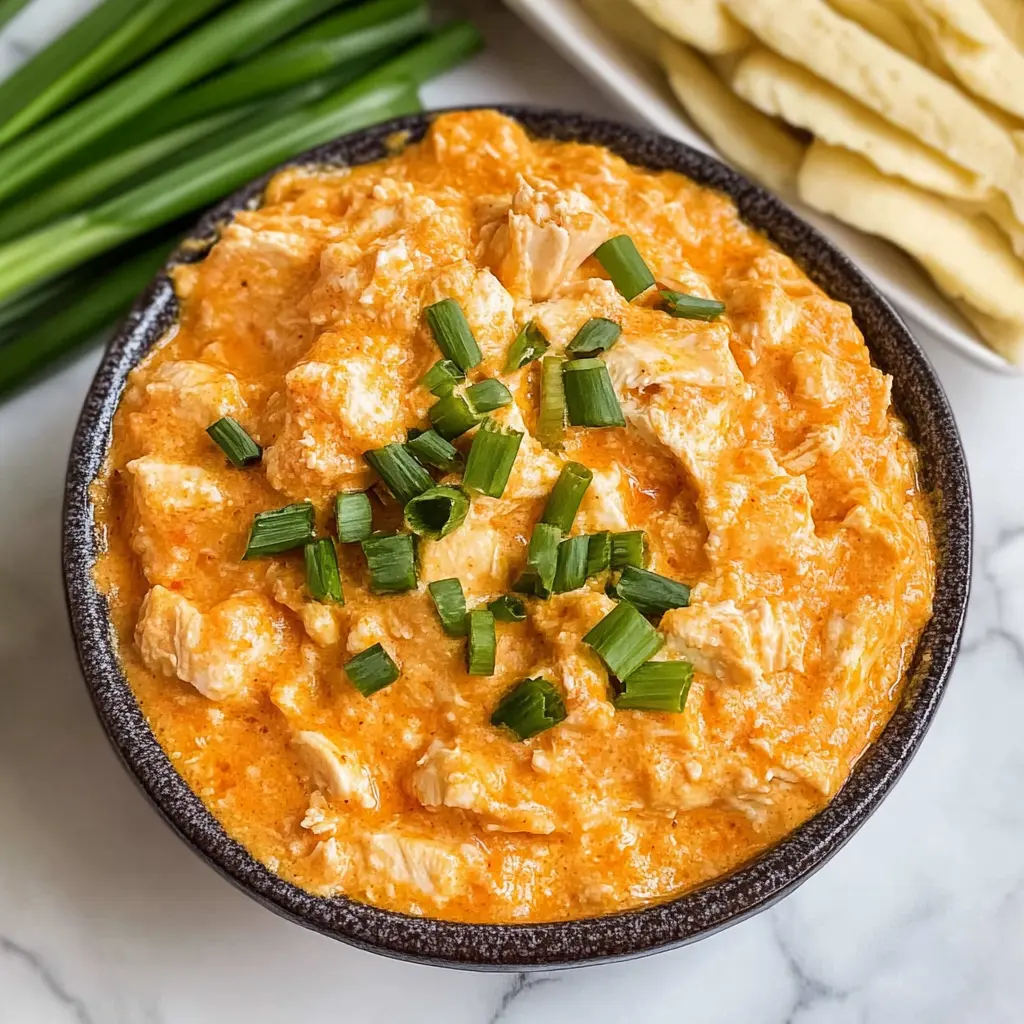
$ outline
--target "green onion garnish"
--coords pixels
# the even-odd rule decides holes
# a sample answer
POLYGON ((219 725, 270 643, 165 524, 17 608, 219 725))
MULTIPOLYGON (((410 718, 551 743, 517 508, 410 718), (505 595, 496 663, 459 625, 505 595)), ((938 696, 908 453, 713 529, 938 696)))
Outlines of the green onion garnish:
POLYGON ((473 440, 467 459, 463 480, 465 486, 492 497, 502 497, 524 436, 523 432, 501 427, 488 418, 481 425, 473 440))
POLYGON ((604 317, 590 318, 582 325, 566 348, 566 352, 574 356, 592 356, 608 349, 617 341, 622 332, 622 327, 617 323, 604 317))
POLYGON ((687 607, 689 603, 690 588, 684 584, 633 565, 628 565, 623 568, 621 576, 615 586, 616 596, 631 603, 643 614, 649 616, 659 616, 670 609, 687 607))
POLYGON ((504 372, 510 373, 521 368, 544 354, 549 347, 549 343, 538 325, 532 320, 523 326, 508 352, 504 372))
POLYGON ((534 526, 528 548, 526 568, 512 587, 516 592, 531 594, 544 598, 550 596, 557 567, 558 549, 561 538, 561 532, 557 526, 539 522, 534 526))
POLYGON ((589 538, 583 534, 563 540, 558 547, 556 572, 552 589, 554 593, 564 593, 578 589, 584 585, 587 577, 586 573, 589 538))
POLYGON ((513 401, 512 395, 506 386, 499 380, 492 378, 488 378, 473 385, 466 390, 465 396, 471 407, 477 414, 483 414, 508 405, 513 401))
POLYGON ((344 664, 344 669, 354 687, 366 698, 396 681, 399 676, 399 668, 381 644, 377 643, 361 652, 344 664))
POLYGON ((563 699, 552 683, 539 677, 521 680, 502 698, 491 717, 491 725, 508 727, 520 740, 526 740, 562 722, 566 717, 566 709, 563 699))
POLYGON ((683 711, 693 677, 692 665, 683 661, 648 661, 624 680, 622 691, 615 700, 615 707, 621 710, 658 711, 678 713, 683 711))
POLYGON ((495 620, 492 613, 485 609, 475 609, 468 614, 468 639, 467 658, 468 674, 472 676, 490 676, 494 674, 495 666, 496 646, 495 620))
POLYGON ((522 600, 512 594, 506 594, 490 602, 487 607, 497 621, 510 622, 520 622, 526 619, 526 609, 522 600))
POLYGON ((721 301, 703 298, 668 289, 664 289, 659 291, 663 301, 661 307, 665 312, 674 317, 710 322, 715 320, 725 312, 725 304, 721 301))
POLYGON ((445 633, 452 636, 465 636, 468 630, 467 608, 464 593, 460 582, 456 577, 428 583, 428 590, 437 610, 445 633))
POLYGON ((664 644, 664 638, 636 608, 627 602, 622 601, 583 637, 583 641, 593 648, 614 675, 621 679, 626 679, 657 652, 664 644))
POLYGON ((245 560, 276 554, 300 547, 313 538, 314 522, 314 508, 311 502, 302 502, 278 509, 258 513, 254 516, 247 545, 243 556, 245 560))
POLYGON ((654 276, 640 254, 632 239, 627 235, 623 234, 606 241, 595 250, 593 254, 609 276, 617 290, 629 301, 655 284, 654 276))
POLYGON ((311 597, 319 601, 328 601, 336 603, 344 603, 339 567, 334 542, 329 538, 320 538, 305 543, 304 552, 306 587, 311 597))
POLYGON ((625 427, 625 419, 613 387, 607 367, 603 361, 597 358, 586 358, 569 361, 565 366, 563 377, 565 400, 569 424, 576 426, 603 427, 625 427))
POLYGON ((262 450, 238 422, 230 417, 223 417, 208 427, 206 432, 221 449, 235 467, 241 468, 258 463, 262 456, 262 450))
POLYGON ((361 541, 370 536, 372 525, 372 511, 369 496, 364 492, 342 492, 337 495, 335 503, 336 529, 339 542, 348 543, 361 541))
POLYGON ((364 452, 364 459, 377 472, 397 501, 404 506, 413 498, 432 487, 434 482, 427 470, 420 464, 404 444, 395 442, 382 448, 364 452))
POLYGON ((469 496, 462 487, 446 485, 438 485, 418 495, 406 504, 404 512, 405 525, 414 533, 430 539, 436 540, 448 535, 458 528, 466 518, 470 505, 469 496))
POLYGON ((576 462, 570 462, 564 465, 544 507, 541 522, 556 526, 566 535, 570 532, 583 497, 593 478, 593 473, 588 467, 576 462))
POLYGON ((454 362, 448 359, 441 359, 434 364, 421 380, 421 384, 433 394, 439 397, 443 397, 452 393, 456 385, 465 379, 465 374, 454 362))
POLYGON ((415 588, 417 584, 414 538, 411 534, 393 534, 377 533, 360 542, 367 561, 371 579, 371 590, 375 593, 397 593, 415 588))
POLYGON ((641 530, 636 530, 611 534, 610 569, 622 569, 628 566, 643 568, 648 560, 648 548, 645 533, 641 530))
POLYGON ((587 567, 587 577, 591 578, 610 569, 611 561, 612 542, 610 532, 602 531, 589 536, 587 567))
POLYGON ((462 466, 463 460, 462 453, 442 437, 436 430, 430 429, 410 438, 406 444, 421 463, 433 466, 446 472, 451 472, 462 466))
POLYGON ((476 415, 462 396, 452 394, 442 398, 427 411, 434 430, 443 438, 450 441, 464 433, 477 424, 480 418, 476 415))
POLYGON ((562 367, 565 360, 557 356, 545 356, 541 361, 540 405, 536 435, 538 439, 546 449, 560 449, 564 435, 565 417, 565 398, 562 367))
POLYGON ((464 371, 478 365, 482 360, 482 354, 463 312, 457 301, 452 298, 446 298, 424 309, 424 314, 435 340, 445 357, 453 362, 464 371))

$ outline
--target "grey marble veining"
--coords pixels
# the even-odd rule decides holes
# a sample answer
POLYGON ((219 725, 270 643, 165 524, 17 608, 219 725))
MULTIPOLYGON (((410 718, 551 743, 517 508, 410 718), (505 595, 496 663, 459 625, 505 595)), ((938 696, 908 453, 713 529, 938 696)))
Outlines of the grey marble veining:
MULTIPOLYGON (((92 715, 67 633, 58 565, 60 502, 68 440, 97 357, 89 354, 43 385, 0 408, 0 981, 0 1024, 216 1024, 328 1019, 374 1022, 442 1020, 447 1024, 625 1021, 782 1024, 1017 1024, 1024 1005, 1024 745, 1024 455, 1024 383, 986 375, 924 338, 957 414, 969 460, 976 503, 976 569, 965 643, 947 698, 918 757, 882 808, 837 858, 780 907, 694 946, 638 962, 546 975, 500 977, 458 974, 388 961, 341 946, 278 920, 216 877, 163 826, 116 762, 92 715)), ((473 3, 492 38, 489 54, 429 89, 428 100, 437 107, 464 99, 542 102, 614 114, 581 80, 501 12, 473 3)), ((87 6, 70 0, 37 0, 9 29, 30 48, 45 38, 28 14, 50 29, 58 12, 87 6)), ((0 37, 0 73, 15 60, 7 37, 0 37)))

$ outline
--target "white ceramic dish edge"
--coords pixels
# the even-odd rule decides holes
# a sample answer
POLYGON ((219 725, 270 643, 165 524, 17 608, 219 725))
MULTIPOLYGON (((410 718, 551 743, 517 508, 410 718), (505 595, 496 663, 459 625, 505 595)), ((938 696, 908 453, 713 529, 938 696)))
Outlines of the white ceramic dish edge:
MULTIPOLYGON (((614 40, 608 37, 574 0, 504 0, 509 6, 567 59, 612 98, 655 129, 723 159, 714 147, 694 128, 658 76, 614 40)), ((1019 375, 1022 371, 983 344, 959 312, 945 300, 916 264, 890 244, 855 230, 787 198, 789 205, 843 249, 902 313, 962 355, 991 372, 1019 375)))

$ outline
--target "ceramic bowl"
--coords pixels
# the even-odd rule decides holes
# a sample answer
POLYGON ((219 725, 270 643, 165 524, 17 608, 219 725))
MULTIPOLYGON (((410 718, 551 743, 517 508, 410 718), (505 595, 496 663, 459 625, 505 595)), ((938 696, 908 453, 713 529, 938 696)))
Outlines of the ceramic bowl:
MULTIPOLYGON (((958 430, 938 380, 917 342, 881 295, 840 251, 771 195, 711 157, 661 135, 590 116, 546 110, 506 108, 534 136, 602 144, 638 166, 679 171, 700 183, 731 195, 746 221, 765 233, 833 297, 849 304, 878 366, 894 377, 893 398, 920 450, 922 482, 932 494, 938 551, 935 611, 920 640, 903 697, 889 723, 827 807, 772 848, 734 872, 678 898, 618 914, 559 923, 477 925, 405 916, 350 900, 311 895, 274 875, 226 833, 176 770, 154 738, 119 667, 105 600, 92 580, 99 548, 89 490, 106 457, 114 413, 129 372, 174 322, 179 308, 168 276, 161 272, 138 301, 108 348, 88 395, 74 438, 67 478, 64 520, 63 559, 68 606, 83 673, 102 724, 125 765, 166 820, 193 849, 250 896, 284 917, 360 948, 410 960, 453 967, 499 970, 549 969, 635 957, 692 942, 769 907, 808 878, 847 842, 886 796, 917 750, 939 705, 958 647, 969 590, 972 524, 968 476, 958 430)), ((402 118, 352 134, 298 157, 293 163, 358 164, 382 158, 393 133, 404 130, 413 141, 424 135, 431 113, 402 118)), ((259 202, 267 177, 240 190, 203 216, 174 261, 201 259, 216 237, 217 227, 237 211, 259 202)))

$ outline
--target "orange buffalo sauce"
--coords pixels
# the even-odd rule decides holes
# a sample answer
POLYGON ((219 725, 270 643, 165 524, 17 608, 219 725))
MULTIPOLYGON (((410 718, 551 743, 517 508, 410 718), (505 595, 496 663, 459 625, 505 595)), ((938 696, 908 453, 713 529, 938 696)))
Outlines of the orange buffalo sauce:
POLYGON ((305 888, 411 913, 474 921, 544 921, 600 914, 672 896, 742 864, 825 805, 889 717, 932 599, 935 566, 927 503, 915 479, 915 451, 890 403, 890 379, 874 367, 847 306, 830 299, 768 241, 741 222, 729 200, 676 174, 640 171, 600 147, 529 139, 515 123, 490 111, 439 116, 423 141, 382 162, 349 169, 290 169, 272 180, 261 209, 239 213, 203 262, 175 270, 182 322, 133 373, 116 417, 109 465, 94 494, 107 549, 99 567, 128 680, 171 761, 231 834, 274 871, 305 888), (418 590, 376 597, 359 544, 339 546, 345 606, 314 602, 305 590, 301 552, 242 561, 254 513, 309 499, 327 535, 337 492, 372 487, 375 529, 399 529, 402 516, 361 456, 424 426, 433 397, 417 382, 440 355, 421 310, 446 296, 459 301, 485 357, 468 381, 499 376, 515 398, 493 418, 526 434, 502 498, 475 495, 466 523, 443 540, 420 543, 418 590), (526 542, 562 465, 572 459, 594 471, 572 532, 645 530, 654 571, 692 586, 691 605, 662 616, 663 658, 689 660, 696 676, 683 714, 615 710, 607 670, 581 637, 614 606, 600 577, 573 593, 527 599, 527 621, 499 624, 496 674, 468 676, 464 640, 444 635, 425 584, 458 576, 472 608, 507 592, 525 564, 526 542), (563 450, 548 451, 536 440, 539 364, 504 374, 505 355, 521 326, 533 319, 559 353, 589 317, 615 319, 623 333, 604 358, 628 426, 568 429, 563 450), (653 290, 627 303, 589 253, 609 237, 630 234, 662 286, 725 302, 726 314, 711 324, 668 316, 653 290), (567 720, 523 743, 488 721, 497 702, 518 679, 543 674, 565 697, 567 720), (380 642, 402 669, 398 681, 367 699, 351 686, 342 664, 380 642), (223 415, 235 417, 264 448, 261 465, 234 469, 204 430, 223 415))

